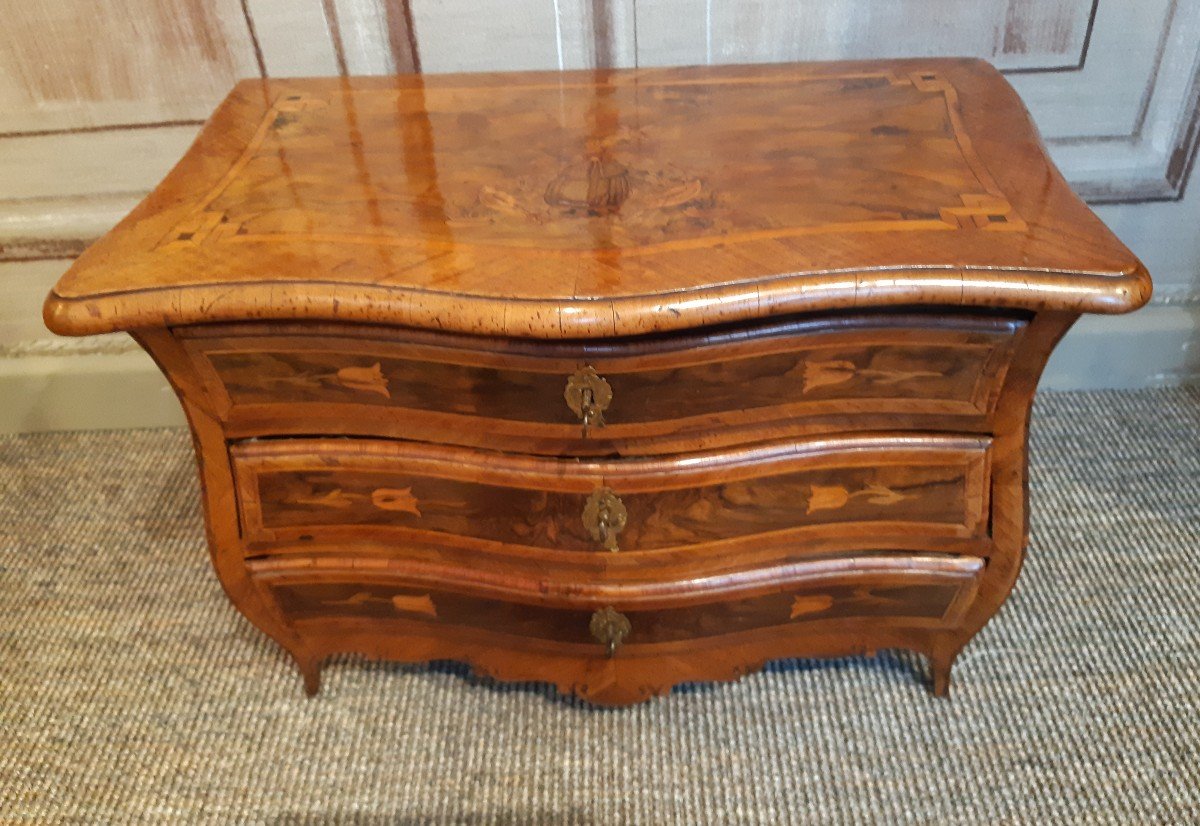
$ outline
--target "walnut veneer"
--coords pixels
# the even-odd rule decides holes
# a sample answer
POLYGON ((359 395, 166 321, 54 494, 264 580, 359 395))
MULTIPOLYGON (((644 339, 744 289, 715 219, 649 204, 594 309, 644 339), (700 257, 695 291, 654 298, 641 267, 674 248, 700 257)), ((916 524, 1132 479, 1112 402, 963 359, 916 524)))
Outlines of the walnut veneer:
POLYGON ((1032 394, 1050 350, 1081 312, 1129 312, 1150 296, 1146 270, 1070 191, 1047 159, 1017 95, 985 62, 935 59, 868 63, 244 82, 224 101, 185 158, 134 212, 79 259, 46 300, 46 324, 64 335, 130 330, 177 389, 196 439, 212 560, 227 593, 244 615, 293 654, 314 693, 322 660, 339 651, 410 661, 454 657, 500 679, 547 681, 596 703, 634 703, 686 680, 732 679, 777 656, 834 656, 904 646, 932 657, 935 692, 946 693, 953 658, 1002 604, 1018 573, 1027 537, 1026 434, 1032 394))

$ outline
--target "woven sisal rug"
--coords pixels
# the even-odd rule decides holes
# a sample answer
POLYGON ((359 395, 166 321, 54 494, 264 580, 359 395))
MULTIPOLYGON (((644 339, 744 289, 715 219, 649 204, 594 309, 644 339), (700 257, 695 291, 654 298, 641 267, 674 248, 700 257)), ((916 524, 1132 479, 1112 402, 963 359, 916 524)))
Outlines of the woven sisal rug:
POLYGON ((928 695, 921 658, 887 651, 874 660, 781 661, 737 684, 689 686, 632 710, 595 710, 536 685, 499 685, 475 679, 457 665, 395 666, 345 659, 325 670, 322 694, 308 701, 289 661, 229 607, 208 564, 188 435, 178 430, 33 435, 0 438, 0 822, 401 823, 1180 823, 1200 820, 1200 389, 1042 395, 1035 409, 1032 540, 1027 566, 1010 603, 959 658, 950 702, 928 695))

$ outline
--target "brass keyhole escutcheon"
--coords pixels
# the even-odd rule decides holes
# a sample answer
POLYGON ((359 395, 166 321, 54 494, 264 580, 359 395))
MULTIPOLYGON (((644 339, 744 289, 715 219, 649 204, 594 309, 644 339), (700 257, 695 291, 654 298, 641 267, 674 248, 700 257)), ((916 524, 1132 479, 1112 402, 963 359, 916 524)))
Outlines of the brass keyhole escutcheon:
POLYGON ((589 627, 590 633, 597 641, 606 646, 607 656, 612 657, 631 631, 631 624, 628 618, 615 610, 611 605, 597 611, 592 615, 589 627))
POLYGON ((599 487, 591 494, 585 504, 582 514, 583 524, 591 537, 601 543, 602 547, 611 552, 618 552, 617 535, 626 527, 627 517, 627 510, 620 498, 609 487, 599 487))
POLYGON ((582 422, 582 435, 586 439, 592 427, 603 427, 605 423, 603 414, 612 401, 613 393, 611 386, 604 378, 598 375, 594 367, 586 366, 581 368, 568 378, 564 393, 564 398, 568 406, 582 422))

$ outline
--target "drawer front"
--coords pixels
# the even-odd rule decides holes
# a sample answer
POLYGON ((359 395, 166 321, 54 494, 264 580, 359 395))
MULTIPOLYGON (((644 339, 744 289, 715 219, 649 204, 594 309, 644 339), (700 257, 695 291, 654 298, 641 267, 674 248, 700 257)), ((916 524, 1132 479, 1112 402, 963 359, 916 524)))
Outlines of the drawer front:
POLYGON ((180 332, 219 412, 235 436, 320 433, 385 436, 551 454, 600 455, 663 447, 663 451, 748 440, 764 428, 792 426, 813 431, 907 427, 931 429, 982 429, 989 419, 1023 321, 987 317, 851 317, 764 325, 719 334, 603 344, 523 343, 342 327, 273 327, 196 328, 180 332))
POLYGON ((293 625, 411 622, 511 639, 576 647, 580 653, 635 652, 642 648, 734 635, 777 626, 881 624, 930 629, 953 628, 973 597, 984 563, 980 558, 880 554, 818 561, 745 574, 690 581, 685 597, 658 598, 650 588, 608 588, 606 594, 594 593, 584 584, 547 588, 515 598, 511 593, 503 598, 456 588, 453 578, 432 582, 406 578, 403 573, 374 574, 353 567, 316 569, 277 564, 252 565, 254 580, 267 590, 293 625))
POLYGON ((250 556, 281 543, 293 545, 359 539, 398 546, 439 544, 493 551, 498 548, 535 552, 635 553, 702 546, 747 547, 766 539, 839 536, 871 543, 883 534, 965 538, 986 536, 990 442, 982 437, 898 436, 776 443, 749 448, 655 459, 592 461, 547 459, 403 442, 292 439, 241 443, 231 448, 244 534, 250 556))

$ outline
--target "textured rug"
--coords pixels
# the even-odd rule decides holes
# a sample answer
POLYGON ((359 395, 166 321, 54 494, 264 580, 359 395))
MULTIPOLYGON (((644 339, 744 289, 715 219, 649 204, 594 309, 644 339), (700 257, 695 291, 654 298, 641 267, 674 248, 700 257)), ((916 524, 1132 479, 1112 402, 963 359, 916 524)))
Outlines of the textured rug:
POLYGON ((1032 538, 1028 564, 1009 604, 959 658, 950 702, 929 696, 920 657, 885 652, 875 659, 781 661, 737 684, 695 685, 629 710, 595 710, 537 685, 500 685, 474 678, 457 665, 394 666, 346 658, 325 669, 322 694, 308 701, 290 662, 229 607, 208 565, 188 436, 179 430, 34 435, 0 438, 0 822, 410 823, 1179 823, 1200 821, 1200 389, 1041 395, 1035 410, 1032 538))

